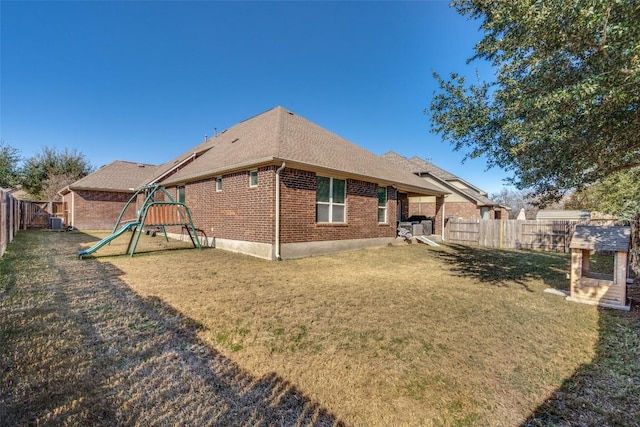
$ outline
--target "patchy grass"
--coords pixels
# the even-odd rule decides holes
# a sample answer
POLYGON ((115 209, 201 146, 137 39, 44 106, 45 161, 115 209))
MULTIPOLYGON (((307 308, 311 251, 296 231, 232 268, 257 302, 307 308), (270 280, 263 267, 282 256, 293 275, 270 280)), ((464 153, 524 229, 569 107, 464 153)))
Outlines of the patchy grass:
POLYGON ((541 292, 548 287, 567 289, 568 256, 561 254, 509 251, 453 246, 432 249, 421 244, 281 262, 272 262, 214 250, 147 253, 136 257, 100 258, 124 271, 122 278, 140 295, 157 297, 204 326, 198 337, 258 378, 276 372, 350 425, 514 425, 544 413, 545 402, 574 379, 596 377, 623 400, 613 399, 608 409, 596 411, 600 398, 593 394, 591 410, 585 410, 584 419, 608 424, 605 415, 615 414, 626 426, 638 421, 640 406, 634 399, 640 388, 630 371, 640 372, 639 325, 631 316, 566 302, 561 298, 541 292), (630 362, 630 369, 613 378, 600 367, 615 360, 620 350, 630 362), (619 337, 616 321, 629 331, 623 350, 612 336, 619 337))
POLYGON ((158 251, 157 241, 146 236, 139 246, 149 248, 132 258, 123 255, 128 239, 119 239, 96 254, 97 259, 77 260, 75 250, 95 239, 79 233, 22 233, 0 264, 0 271, 10 271, 13 278, 0 294, 0 425, 40 424, 73 425, 324 425, 387 426, 640 425, 640 322, 637 313, 621 313, 568 302, 541 290, 567 287, 568 259, 567 255, 448 246, 435 249, 421 245, 360 251, 292 261, 272 262, 210 249, 158 251))
POLYGON ((74 255, 79 245, 86 245, 93 237, 77 233, 21 232, 0 262, 0 271, 11 271, 13 284, 0 297, 0 426, 42 425, 69 426, 124 426, 174 425, 213 426, 270 425, 333 426, 340 425, 335 417, 303 395, 296 387, 274 373, 258 378, 253 377, 232 361, 198 339, 196 333, 204 327, 196 321, 186 318, 156 297, 142 298, 117 277, 124 273, 108 263, 79 259, 74 255))

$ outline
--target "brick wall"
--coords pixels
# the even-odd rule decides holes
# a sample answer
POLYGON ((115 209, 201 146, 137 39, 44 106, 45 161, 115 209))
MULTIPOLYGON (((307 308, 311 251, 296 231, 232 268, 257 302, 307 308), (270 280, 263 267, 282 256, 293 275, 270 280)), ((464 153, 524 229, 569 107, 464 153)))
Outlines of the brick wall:
MULTIPOLYGON (((81 230, 94 229, 102 229, 107 230, 113 228, 117 219, 126 203, 132 195, 128 193, 97 191, 89 191, 79 190, 65 195, 64 200, 67 204, 68 209, 74 210, 69 219, 74 221, 72 225, 76 228, 81 230)), ((123 217, 123 220, 130 220, 136 218, 136 206, 132 203, 123 217)))
MULTIPOLYGON (((275 166, 269 166, 258 169, 258 187, 249 187, 249 171, 244 171, 222 176, 222 191, 216 191, 216 177, 185 184, 185 203, 190 209, 195 227, 203 230, 208 237, 213 237, 251 242, 268 243, 273 242, 274 231, 275 181, 275 166)), ((173 197, 176 193, 176 187, 166 189, 173 197)), ((167 230, 179 233, 179 230, 167 230)))
POLYGON ((509 218, 509 212, 508 210, 504 208, 500 208, 494 213, 492 213, 492 218, 495 219, 508 220, 509 218))
POLYGON ((436 217, 436 202, 409 202, 409 216, 418 215, 423 215, 429 217, 436 217))
MULTIPOLYGON (((385 237, 395 236, 397 194, 395 189, 389 187, 387 197, 387 223, 378 225, 377 184, 347 179, 346 224, 316 224, 316 173, 286 168, 281 173, 280 242, 288 243, 385 237)), ((258 168, 258 187, 249 187, 249 171, 239 172, 222 176, 222 191, 216 191, 216 177, 185 184, 185 202, 190 209, 195 227, 202 229, 208 237, 264 243, 273 243, 275 230, 275 166, 258 168)), ((176 192, 176 187, 166 189, 173 196, 176 192)), ((179 233, 178 228, 167 231, 179 233)))
POLYGON ((481 219, 481 213, 480 209, 476 204, 469 202, 445 202, 445 216, 448 217, 453 216, 457 218, 472 219, 481 219))
POLYGON ((396 235, 397 193, 395 189, 388 187, 387 200, 387 222, 383 224, 378 224, 378 207, 377 184, 351 179, 347 180, 346 223, 328 224, 316 224, 316 173, 286 168, 281 174, 281 243, 291 243, 386 237, 392 237, 396 235))

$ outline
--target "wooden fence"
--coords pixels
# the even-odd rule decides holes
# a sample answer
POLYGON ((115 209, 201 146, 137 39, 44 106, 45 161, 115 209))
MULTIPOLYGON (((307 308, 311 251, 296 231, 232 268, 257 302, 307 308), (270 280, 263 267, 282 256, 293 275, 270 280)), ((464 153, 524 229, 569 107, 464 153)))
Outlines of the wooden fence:
POLYGON ((452 219, 447 221, 445 228, 445 240, 451 243, 499 248, 526 249, 533 249, 562 252, 570 252, 569 248, 571 237, 579 221, 511 220, 474 220, 452 219))
POLYGON ((8 244, 13 241, 16 234, 20 227, 21 210, 22 204, 8 192, 0 189, 0 256, 2 256, 6 250, 8 244))
POLYGON ((2 256, 6 250, 8 244, 12 242, 18 230, 35 229, 47 229, 51 227, 50 218, 62 218, 60 225, 68 223, 66 208, 64 202, 42 202, 19 200, 13 197, 10 192, 0 189, 0 256, 2 256))
POLYGON ((22 201, 22 210, 21 229, 46 229, 50 228, 50 217, 62 218, 64 224, 68 224, 68 220, 66 217, 66 210, 64 202, 49 202, 27 201, 22 201))

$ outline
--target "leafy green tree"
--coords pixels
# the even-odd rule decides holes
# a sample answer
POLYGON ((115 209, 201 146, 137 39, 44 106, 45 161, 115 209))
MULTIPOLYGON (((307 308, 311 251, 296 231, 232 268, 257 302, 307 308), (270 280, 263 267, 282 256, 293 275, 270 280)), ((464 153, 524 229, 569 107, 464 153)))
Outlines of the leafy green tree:
POLYGON ((31 158, 26 160, 21 171, 23 188, 33 197, 37 199, 53 200, 56 196, 57 191, 92 172, 93 168, 82 153, 77 152, 75 149, 71 150, 66 149, 62 150, 44 146, 41 151, 31 158))
POLYGON ((18 149, 7 144, 4 140, 0 140, 0 188, 3 188, 7 189, 16 187, 19 182, 19 173, 18 164, 21 159, 20 154, 18 149))
POLYGON ((573 1, 521 0, 456 0, 451 4, 458 12, 478 21, 484 37, 475 47, 475 54, 470 60, 488 60, 495 68, 495 80, 469 84, 463 76, 453 73, 446 79, 434 73, 441 88, 432 99, 429 112, 433 132, 440 134, 457 149, 465 149, 467 157, 487 156, 489 166, 497 165, 513 172, 511 182, 519 188, 532 190, 541 203, 560 199, 567 191, 600 181, 617 172, 640 166, 640 3, 636 0, 581 0, 573 1))
POLYGON ((572 194, 567 201, 567 207, 577 209, 583 209, 616 215, 622 219, 629 220, 633 218, 634 214, 640 212, 640 168, 634 168, 628 170, 616 172, 598 182, 572 194))

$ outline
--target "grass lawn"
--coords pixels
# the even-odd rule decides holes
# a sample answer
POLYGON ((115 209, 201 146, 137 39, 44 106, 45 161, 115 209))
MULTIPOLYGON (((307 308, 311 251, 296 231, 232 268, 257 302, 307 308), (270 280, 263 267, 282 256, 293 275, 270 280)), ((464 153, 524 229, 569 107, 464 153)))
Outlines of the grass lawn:
MULTIPOLYGON (((129 238, 121 238, 96 253, 96 259, 69 260, 72 269, 93 268, 100 264, 127 284, 142 302, 161 301, 186 318, 197 339, 229 361, 254 382, 277 377, 348 426, 385 426, 640 425, 640 320, 637 312, 625 313, 566 302, 563 298, 542 292, 546 288, 567 289, 568 255, 562 254, 508 251, 458 246, 431 247, 419 245, 368 250, 282 262, 273 262, 211 249, 152 251, 162 239, 145 237, 135 257, 122 256, 129 238)), ((0 260, 8 284, 0 295, 0 319, 6 332, 8 306, 20 297, 20 275, 26 264, 14 250, 8 254, 12 264, 0 260)), ((47 239, 72 239, 75 233, 55 234, 47 239)), ((12 342, 2 339, 3 360, 12 342)), ((272 389, 272 403, 281 398, 282 390, 272 389)), ((141 336, 148 331, 145 322, 138 322, 141 336)), ((26 246, 35 233, 24 233, 26 246)), ((4 385, 9 375, 6 370, 0 376, 4 385)), ((146 363, 153 361, 154 353, 148 353, 146 363)))

